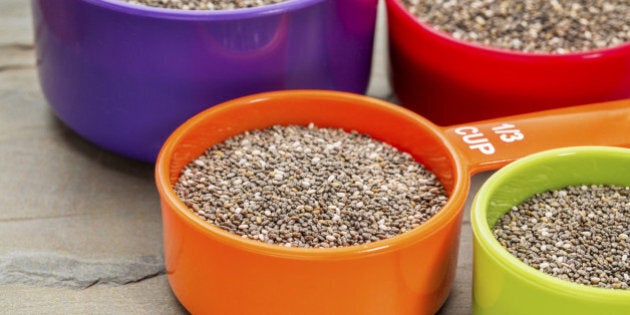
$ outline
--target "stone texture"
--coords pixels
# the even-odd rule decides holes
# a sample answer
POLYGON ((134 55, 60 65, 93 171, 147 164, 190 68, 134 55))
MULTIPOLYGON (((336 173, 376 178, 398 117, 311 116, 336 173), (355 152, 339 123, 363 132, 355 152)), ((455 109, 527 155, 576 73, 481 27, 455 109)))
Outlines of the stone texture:
MULTIPOLYGON (((153 182, 153 166, 125 159, 100 149, 81 138, 64 126, 53 114, 40 91, 35 68, 29 0, 2 0, 0 4, 0 175, 0 289, 1 313, 45 314, 183 314, 187 313, 171 292, 163 269, 161 222, 158 195, 153 182)), ((466 212, 460 248, 460 257, 455 284, 449 299, 439 314, 470 314, 471 296, 472 241, 469 220, 466 212)), ((375 64, 368 94, 383 99, 394 100, 388 80, 384 26, 385 21, 381 18, 377 38, 375 64)), ((473 176, 473 193, 488 174, 473 176)))

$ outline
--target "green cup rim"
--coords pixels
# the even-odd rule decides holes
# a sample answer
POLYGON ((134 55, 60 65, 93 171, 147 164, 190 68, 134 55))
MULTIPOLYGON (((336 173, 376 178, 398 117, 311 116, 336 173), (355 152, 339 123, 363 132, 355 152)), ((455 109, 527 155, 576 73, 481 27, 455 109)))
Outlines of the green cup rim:
POLYGON ((548 150, 524 157, 508 165, 491 175, 476 194, 471 207, 471 224, 476 243, 497 263, 505 270, 512 273, 520 279, 542 290, 551 291, 557 294, 600 300, 600 301, 626 299, 630 299, 630 289, 611 289, 579 284, 549 275, 530 266, 513 255, 499 243, 492 233, 487 218, 487 205, 496 191, 500 189, 507 180, 524 168, 549 160, 556 160, 571 155, 578 155, 579 158, 605 156, 609 158, 630 160, 630 149, 613 147, 597 146, 580 146, 548 150))

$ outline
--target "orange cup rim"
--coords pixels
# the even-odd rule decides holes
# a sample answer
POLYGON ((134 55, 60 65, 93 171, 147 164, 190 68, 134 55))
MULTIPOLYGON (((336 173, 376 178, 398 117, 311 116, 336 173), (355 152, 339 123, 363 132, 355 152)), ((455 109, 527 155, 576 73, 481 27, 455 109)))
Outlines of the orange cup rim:
POLYGON ((443 134, 440 128, 426 119, 411 111, 387 102, 366 96, 336 91, 308 90, 293 90, 289 91, 266 92, 238 98, 209 108, 192 117, 181 125, 168 137, 159 153, 155 167, 155 180, 161 200, 169 206, 177 215, 184 222, 191 228, 196 229, 206 235, 229 246, 252 252, 271 256, 310 260, 332 260, 371 256, 409 246, 428 237, 446 227, 462 213, 467 196, 470 183, 468 171, 465 164, 454 147, 443 134), (333 248, 309 248, 287 247, 244 238, 220 228, 204 220, 190 210, 176 195, 170 181, 170 166, 173 153, 178 147, 178 143, 193 129, 214 116, 233 107, 244 106, 255 106, 257 102, 271 100, 275 98, 315 98, 325 100, 343 99, 359 102, 367 109, 375 107, 397 117, 416 120, 423 127, 432 131, 451 155, 454 163, 455 179, 452 192, 445 206, 432 217, 414 229, 390 238, 366 244, 333 248))

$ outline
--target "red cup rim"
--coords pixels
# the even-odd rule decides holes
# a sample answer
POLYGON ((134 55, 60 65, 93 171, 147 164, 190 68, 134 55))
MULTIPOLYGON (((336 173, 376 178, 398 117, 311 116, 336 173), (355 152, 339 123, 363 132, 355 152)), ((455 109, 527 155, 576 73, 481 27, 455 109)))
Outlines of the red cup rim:
POLYGON ((180 219, 186 222, 189 226, 222 243, 245 250, 271 256, 310 260, 330 260, 369 256, 383 253, 409 246, 430 236, 447 226, 461 214, 467 197, 470 183, 465 165, 454 147, 443 134, 439 127, 422 117, 411 111, 384 101, 361 95, 335 91, 289 90, 290 91, 268 92, 242 97, 214 106, 192 117, 177 128, 165 142, 157 158, 155 169, 155 180, 161 199, 168 204, 180 219), (244 238, 220 228, 202 219, 191 211, 176 195, 170 182, 171 164, 173 154, 181 140, 186 137, 188 131, 195 128, 215 115, 235 107, 252 106, 260 106, 259 102, 275 98, 308 98, 322 100, 331 99, 343 99, 358 102, 367 108, 378 108, 398 117, 415 120, 419 124, 433 132, 453 158, 455 179, 452 192, 445 206, 432 217, 414 229, 390 238, 366 244, 333 248, 309 248, 287 247, 244 238))
POLYGON ((411 22, 415 23, 422 30, 446 42, 461 46, 481 52, 493 55, 500 55, 509 56, 517 58, 530 59, 538 58, 543 59, 561 59, 565 60, 574 59, 589 59, 600 58, 606 55, 615 55, 630 54, 630 41, 610 47, 601 48, 585 51, 578 51, 563 53, 527 52, 502 48, 456 38, 452 36, 448 33, 435 28, 430 24, 420 20, 415 16, 411 14, 401 2, 401 0, 386 0, 390 3, 411 22))

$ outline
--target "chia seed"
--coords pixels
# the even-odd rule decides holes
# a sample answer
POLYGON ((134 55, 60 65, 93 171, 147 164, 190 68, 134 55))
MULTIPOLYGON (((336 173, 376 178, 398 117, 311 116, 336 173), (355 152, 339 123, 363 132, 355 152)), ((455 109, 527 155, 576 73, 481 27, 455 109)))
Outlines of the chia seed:
POLYGON ((610 185, 581 186, 571 186, 558 190, 552 190, 536 195, 510 210, 499 219, 493 228, 493 232, 498 241, 512 254, 527 264, 547 274, 566 280, 581 284, 614 289, 630 289, 630 242, 627 238, 630 234, 630 188, 610 185))
POLYGON ((527 52, 556 53, 576 52, 611 47, 630 41, 630 1, 625 0, 450 0, 401 0, 409 12, 428 24, 457 38, 496 47, 527 52))
POLYGON ((287 0, 121 0, 129 3, 161 8, 185 10, 227 10, 247 8, 255 7, 274 4, 289 1, 287 0))
POLYGON ((447 200, 445 190, 434 175, 410 156, 388 144, 372 139, 369 135, 329 128, 317 128, 313 124, 306 126, 275 126, 262 130, 249 131, 235 136, 213 146, 183 169, 174 189, 179 198, 195 213, 216 226, 246 238, 284 246, 326 248, 365 244, 389 238, 413 229, 429 219, 443 207, 447 200))

